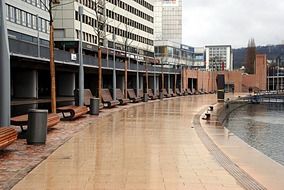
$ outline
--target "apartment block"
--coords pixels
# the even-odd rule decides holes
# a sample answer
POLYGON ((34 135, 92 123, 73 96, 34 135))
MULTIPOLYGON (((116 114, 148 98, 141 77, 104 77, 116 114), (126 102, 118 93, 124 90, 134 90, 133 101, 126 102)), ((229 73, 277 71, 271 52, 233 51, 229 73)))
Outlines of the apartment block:
POLYGON ((211 70, 209 71, 216 70, 214 71, 230 70, 228 71, 233 70, 233 54, 231 45, 212 45, 208 46, 205 46, 206 58, 206 70, 211 70))

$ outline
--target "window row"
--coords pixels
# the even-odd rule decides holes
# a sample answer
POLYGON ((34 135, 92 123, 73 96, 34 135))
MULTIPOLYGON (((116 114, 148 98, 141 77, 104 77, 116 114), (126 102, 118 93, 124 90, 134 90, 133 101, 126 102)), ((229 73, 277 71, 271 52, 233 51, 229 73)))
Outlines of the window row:
POLYGON ((151 28, 142 24, 131 19, 119 14, 115 13, 115 12, 108 9, 106 11, 106 16, 110 18, 114 19, 118 21, 131 26, 138 29, 148 33, 153 34, 154 32, 155 31, 151 28))
POLYGON ((144 0, 134 0, 134 1, 143 6, 147 8, 152 11, 154 10, 154 6, 144 0))
MULTIPOLYGON (((97 37, 94 35, 84 32, 82 32, 82 40, 88 42, 95 44, 97 44, 97 37)), ((80 39, 80 31, 78 30, 76 30, 76 35, 77 39, 80 39)))
POLYGON ((141 36, 125 30, 120 29, 116 27, 114 27, 110 25, 106 25, 106 31, 113 34, 123 37, 127 39, 135 40, 136 41, 146 44, 153 46, 153 40, 151 40, 147 38, 141 36))
POLYGON ((125 10, 142 18, 145 20, 146 20, 153 23, 154 22, 154 18, 151 16, 139 10, 134 7, 127 4, 120 0, 106 0, 109 2, 125 10))
MULTIPOLYGON (((153 40, 151 40, 149 39, 138 35, 130 32, 128 31, 123 30, 113 26, 106 24, 106 31, 110 33, 112 33, 116 35, 121 36, 125 38, 127 38, 143 43, 150 45, 153 45, 153 40)), ((93 27, 97 27, 97 21, 94 19, 88 16, 84 15, 82 15, 82 22, 89 25, 93 27)), ((75 19, 79 21, 79 15, 77 11, 75 11, 75 19)), ((103 30, 103 28, 100 29, 103 30)))
POLYGON ((49 5, 49 0, 21 0, 28 3, 43 10, 48 10, 48 8, 47 8, 49 5))
MULTIPOLYGON (((127 4, 120 0, 106 0, 109 2, 125 10, 142 18, 153 23, 154 21, 153 17, 135 8, 134 7, 127 4)), ((102 11, 102 7, 105 6, 101 0, 95 0, 97 1, 89 0, 76 0, 76 2, 78 2, 89 8, 93 10, 98 10, 98 12, 100 12, 102 11), (99 7, 96 7, 97 6, 99 7)))
POLYGON ((9 5, 6 5, 6 19, 11 22, 27 27, 32 29, 42 31, 40 32, 48 33, 49 31, 49 21, 46 20, 37 16, 9 5))
MULTIPOLYGON (((82 17, 82 23, 84 23, 93 27, 97 27, 97 21, 93 18, 83 14, 82 17)), ((78 11, 75 11, 75 20, 79 20, 77 21, 81 20, 79 19, 79 15, 78 11)))

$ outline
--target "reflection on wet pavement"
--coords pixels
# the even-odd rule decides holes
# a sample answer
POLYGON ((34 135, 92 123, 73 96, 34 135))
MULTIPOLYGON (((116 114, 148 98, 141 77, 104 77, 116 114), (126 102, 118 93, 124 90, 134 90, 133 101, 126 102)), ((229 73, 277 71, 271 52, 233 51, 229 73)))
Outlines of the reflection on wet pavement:
POLYGON ((227 173, 216 161, 201 142, 192 126, 192 122, 194 115, 216 101, 215 95, 207 95, 205 96, 193 96, 177 98, 169 100, 153 102, 115 112, 111 115, 97 119, 94 126, 90 126, 76 135, 57 150, 14 187, 14 189, 112 189, 116 190, 121 189, 145 189, 149 190, 153 189, 170 190, 176 189, 180 190, 185 189, 227 189, 229 190, 242 189, 237 183, 234 178, 227 173))

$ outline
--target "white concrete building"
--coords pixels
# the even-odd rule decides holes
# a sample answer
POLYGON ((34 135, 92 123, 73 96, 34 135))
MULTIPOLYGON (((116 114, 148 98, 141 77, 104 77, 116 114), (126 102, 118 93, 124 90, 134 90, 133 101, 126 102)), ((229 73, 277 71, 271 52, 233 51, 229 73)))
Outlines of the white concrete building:
POLYGON ((154 10, 155 18, 155 40, 167 40, 178 43, 182 44, 182 0, 154 0, 155 2, 154 10))
POLYGON ((224 70, 233 70, 233 54, 231 45, 212 45, 208 46, 205 46, 206 58, 206 70, 215 70, 219 71, 224 70))
POLYGON ((14 39, 26 41, 36 43, 39 38, 42 45, 48 45, 49 37, 49 15, 47 9, 48 4, 49 0, 6 0, 6 14, 8 34, 10 38, 14 38, 14 39))
POLYGON ((79 14, 78 12, 79 6, 83 6, 83 20, 82 18, 83 26, 83 52, 86 54, 96 51, 98 44, 102 45, 113 49, 115 41, 115 48, 122 50, 127 46, 127 51, 130 52, 136 53, 138 48, 140 54, 152 56, 154 55, 154 6, 147 0, 76 0, 70 3, 70 0, 61 0, 62 6, 55 7, 55 36, 56 46, 62 49, 66 49, 72 51, 77 51, 79 38, 80 27, 79 14), (98 27, 101 27, 100 33, 101 39, 98 39, 98 27))

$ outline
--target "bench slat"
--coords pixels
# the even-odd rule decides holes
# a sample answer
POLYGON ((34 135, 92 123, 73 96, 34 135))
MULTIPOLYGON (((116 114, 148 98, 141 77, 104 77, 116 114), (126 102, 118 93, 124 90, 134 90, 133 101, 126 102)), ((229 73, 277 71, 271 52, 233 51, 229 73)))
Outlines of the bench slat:
POLYGON ((17 136, 17 131, 15 129, 7 127, 0 127, 0 149, 2 149, 13 143, 15 140, 16 142, 17 136))

